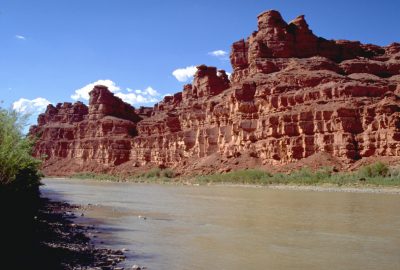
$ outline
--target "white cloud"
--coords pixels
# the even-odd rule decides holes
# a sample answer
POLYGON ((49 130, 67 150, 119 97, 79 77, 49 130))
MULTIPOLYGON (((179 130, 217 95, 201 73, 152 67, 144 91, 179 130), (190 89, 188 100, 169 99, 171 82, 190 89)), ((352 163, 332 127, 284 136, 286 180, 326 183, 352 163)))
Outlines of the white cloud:
POLYGON ((75 93, 70 97, 75 100, 81 99, 85 100, 89 100, 89 92, 93 89, 95 85, 102 85, 107 86, 110 91, 112 92, 116 92, 120 91, 120 87, 115 84, 116 83, 111 80, 108 79, 104 80, 99 80, 95 82, 89 84, 79 89, 75 90, 75 93))
POLYGON ((177 80, 181 82, 185 82, 192 78, 196 72, 197 70, 196 66, 187 66, 189 67, 177 69, 172 72, 172 74, 177 80))
POLYGON ((211 52, 210 52, 207 54, 217 57, 223 57, 227 55, 229 53, 223 50, 216 50, 211 52))
MULTIPOLYGON (((153 97, 160 96, 160 92, 159 94, 156 90, 151 87, 148 87, 144 90, 135 90, 135 93, 141 95, 151 96, 153 97)), ((129 89, 128 90, 128 92, 133 92, 132 91, 133 90, 129 89), (131 91, 129 91, 129 90, 131 90, 131 91)))
POLYGON ((50 103, 47 99, 40 97, 32 100, 21 98, 13 103, 12 106, 13 110, 25 114, 35 114, 43 112, 50 103))
POLYGON ((26 37, 21 35, 15 35, 15 38, 22 40, 26 40, 26 37))
POLYGON ((160 98, 158 98, 154 96, 144 94, 140 94, 131 92, 127 93, 126 93, 119 92, 115 94, 115 96, 119 97, 124 101, 133 105, 137 104, 148 103, 153 103, 159 101, 160 98))
POLYGON ((131 88, 121 89, 116 83, 111 80, 99 80, 89 84, 75 91, 75 93, 70 97, 75 100, 81 99, 85 100, 89 100, 89 92, 93 89, 95 85, 102 85, 107 86, 110 91, 115 93, 115 96, 119 97, 124 101, 133 105, 140 105, 146 103, 154 103, 159 101, 163 97, 158 91, 154 89, 150 86, 143 90, 137 89, 135 90, 131 88))
POLYGON ((156 90, 149 86, 143 90, 138 89, 136 90, 129 88, 125 89, 128 93, 119 92, 115 94, 116 96, 121 98, 124 101, 133 105, 141 104, 146 103, 153 103, 158 102, 161 98, 161 94, 156 90))
POLYGON ((143 90, 138 89, 134 90, 130 88, 126 88, 126 92, 129 92, 127 93, 123 93, 122 91, 115 94, 116 96, 120 98, 124 101, 129 103, 133 105, 139 105, 145 103, 152 103, 157 102, 161 99, 162 95, 156 90, 150 86, 143 90))

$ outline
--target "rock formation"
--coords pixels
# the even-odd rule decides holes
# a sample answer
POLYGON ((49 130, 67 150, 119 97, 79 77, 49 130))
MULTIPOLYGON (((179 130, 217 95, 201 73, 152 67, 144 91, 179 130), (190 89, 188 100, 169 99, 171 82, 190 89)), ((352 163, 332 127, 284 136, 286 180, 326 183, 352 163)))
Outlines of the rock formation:
POLYGON ((385 157, 400 161, 400 43, 394 43, 385 47, 344 40, 326 40, 313 34, 302 15, 287 24, 277 11, 268 11, 258 15, 258 29, 249 38, 233 43, 230 57, 233 71, 230 81, 224 71, 202 65, 198 67, 192 84, 185 85, 183 91, 166 97, 152 109, 146 108, 135 109, 110 93, 105 87, 97 86, 90 94, 89 108, 82 103, 49 105, 45 113, 39 116, 38 125, 31 128, 31 134, 38 136, 35 152, 37 156, 46 155, 45 172, 55 173, 54 168, 65 166, 65 170, 58 169, 58 174, 82 170, 94 170, 99 171, 120 170, 129 171, 142 166, 158 166, 178 168, 184 172, 226 170, 234 168, 254 166, 284 166, 322 155, 326 159, 345 166, 369 157, 385 157))
POLYGON ((142 119, 131 105, 124 102, 119 98, 114 96, 105 86, 96 86, 90 93, 90 102, 89 107, 80 102, 74 104, 66 103, 48 106, 44 114, 39 115, 37 126, 31 126, 30 135, 37 138, 34 154, 45 159, 44 169, 46 173, 46 167, 51 166, 50 174, 64 173, 85 170, 104 170, 128 161, 130 156, 132 137, 137 134, 136 123, 142 119))

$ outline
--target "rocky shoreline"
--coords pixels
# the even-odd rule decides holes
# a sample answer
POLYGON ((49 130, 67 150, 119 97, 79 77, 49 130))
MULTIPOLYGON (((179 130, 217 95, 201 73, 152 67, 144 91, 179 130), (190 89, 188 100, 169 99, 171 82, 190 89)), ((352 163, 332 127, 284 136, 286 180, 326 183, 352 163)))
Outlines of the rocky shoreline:
POLYGON ((94 226, 84 226, 74 223, 73 219, 77 216, 73 213, 81 207, 76 205, 71 205, 65 202, 57 202, 44 199, 45 203, 45 207, 41 211, 41 216, 38 217, 43 224, 43 229, 49 228, 53 235, 47 235, 47 239, 44 239, 44 244, 53 249, 61 250, 67 256, 62 258, 65 269, 123 269, 120 267, 116 265, 125 259, 125 257, 122 250, 100 249, 91 244, 89 235, 96 230, 94 226))
POLYGON ((77 215, 73 213, 81 207, 76 205, 71 205, 65 202, 53 201, 46 198, 41 198, 37 214, 34 218, 34 231, 36 242, 34 246, 35 247, 32 251, 34 259, 33 265, 35 265, 34 269, 82 269, 121 270, 125 268, 117 267, 118 263, 122 262, 125 258, 123 250, 116 250, 96 248, 91 242, 90 236, 95 230, 95 226, 84 226, 73 222, 77 215))

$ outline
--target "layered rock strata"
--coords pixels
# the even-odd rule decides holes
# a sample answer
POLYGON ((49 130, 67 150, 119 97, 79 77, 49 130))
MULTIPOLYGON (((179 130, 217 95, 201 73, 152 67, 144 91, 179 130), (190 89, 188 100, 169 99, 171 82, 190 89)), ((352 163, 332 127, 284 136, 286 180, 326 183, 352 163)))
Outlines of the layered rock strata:
POLYGON ((55 106, 49 104, 44 114, 39 115, 37 126, 32 126, 30 130, 31 136, 37 137, 34 154, 45 159, 44 169, 48 165, 52 165, 54 173, 61 172, 76 171, 88 169, 100 170, 121 164, 129 160, 131 149, 132 148, 131 141, 133 136, 137 135, 136 123, 142 119, 132 106, 124 102, 119 98, 114 96, 105 86, 96 86, 90 93, 89 107, 80 102, 74 104, 68 103, 60 103, 55 106))
POLYGON ((183 91, 166 97, 152 109, 144 108, 136 110, 112 95, 106 88, 97 86, 91 93, 89 109, 83 103, 50 105, 45 114, 39 116, 37 127, 32 128, 31 134, 38 134, 35 155, 45 154, 49 161, 53 159, 73 159, 83 166, 90 161, 108 168, 128 161, 132 168, 148 165, 175 167, 185 170, 191 170, 207 159, 221 161, 212 168, 217 168, 227 160, 240 160, 240 164, 257 164, 261 166, 282 165, 297 162, 321 153, 330 156, 343 165, 368 157, 389 157, 400 160, 400 44, 396 43, 383 47, 351 41, 322 39, 313 34, 302 15, 287 24, 277 11, 268 11, 258 15, 258 29, 249 38, 233 43, 230 57, 233 71, 230 81, 225 71, 203 65, 199 66, 192 84, 185 85, 183 91))

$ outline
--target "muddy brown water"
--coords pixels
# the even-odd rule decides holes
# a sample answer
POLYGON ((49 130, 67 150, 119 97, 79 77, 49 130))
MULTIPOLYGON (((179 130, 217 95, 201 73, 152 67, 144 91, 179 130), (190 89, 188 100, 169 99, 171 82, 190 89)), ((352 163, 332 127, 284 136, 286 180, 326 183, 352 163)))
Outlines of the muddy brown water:
POLYGON ((79 222, 96 225, 97 230, 93 239, 97 246, 118 249, 127 248, 127 259, 122 266, 142 265, 150 269, 324 269, 400 269, 400 195, 390 194, 378 194, 276 190, 265 188, 221 186, 185 186, 118 183, 76 180, 44 179, 45 184, 41 189, 45 196, 86 206, 82 211, 85 216, 77 218, 79 222))

